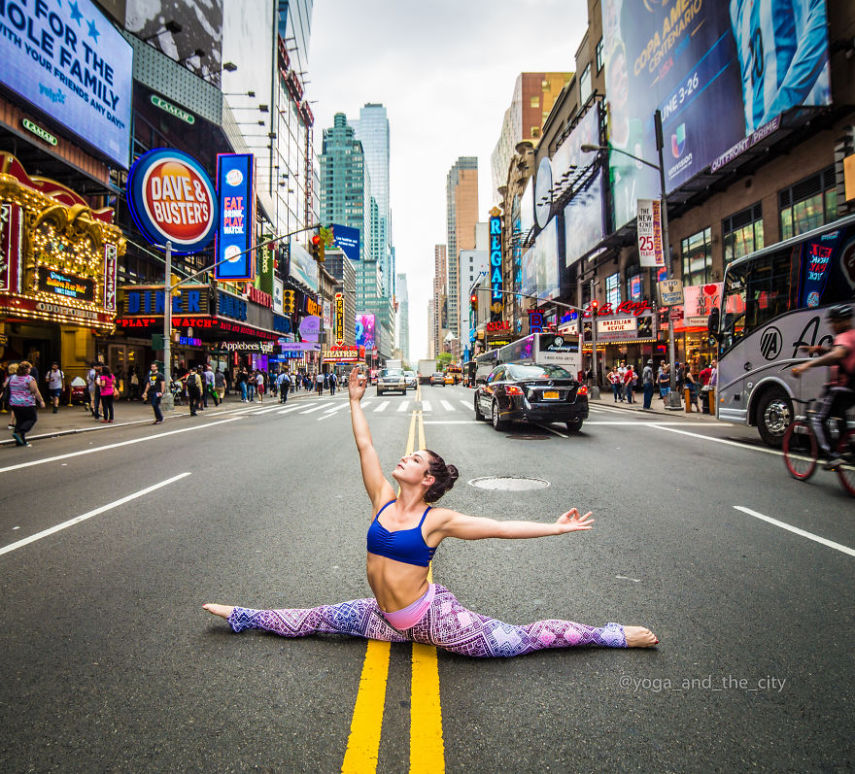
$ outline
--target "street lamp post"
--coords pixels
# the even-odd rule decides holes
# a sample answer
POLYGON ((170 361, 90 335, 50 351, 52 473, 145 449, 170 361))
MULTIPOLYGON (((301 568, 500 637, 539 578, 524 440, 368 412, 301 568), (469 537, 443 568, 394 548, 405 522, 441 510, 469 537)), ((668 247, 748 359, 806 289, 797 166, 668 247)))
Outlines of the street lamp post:
MULTIPOLYGON (((583 144, 580 149, 584 152, 593 152, 610 151, 619 153, 629 157, 638 162, 654 169, 658 172, 660 185, 660 207, 662 227, 663 255, 667 267, 670 260, 670 246, 669 239, 663 153, 663 142, 661 112, 657 109, 654 114, 655 131, 659 165, 653 163, 621 149, 610 146, 583 144)), ((675 346, 673 322, 670 318, 670 306, 669 311, 668 329, 669 335, 670 389, 666 409, 677 410, 682 410, 681 396, 677 393, 676 383, 675 346)), ((654 290, 653 283, 651 279, 651 298, 654 290)))

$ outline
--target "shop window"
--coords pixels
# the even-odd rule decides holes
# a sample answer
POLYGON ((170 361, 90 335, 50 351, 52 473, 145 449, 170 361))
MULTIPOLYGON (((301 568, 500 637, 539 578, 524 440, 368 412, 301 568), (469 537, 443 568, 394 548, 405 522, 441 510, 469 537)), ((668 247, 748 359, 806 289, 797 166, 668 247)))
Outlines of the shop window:
POLYGON ((785 240, 819 227, 837 218, 837 200, 834 167, 829 167, 824 170, 784 190, 779 193, 779 212, 781 228, 781 239, 785 240))
POLYGON ((591 67, 589 63, 585 68, 579 81, 580 97, 580 104, 584 104, 590 95, 592 90, 591 73, 591 67))
POLYGON ((603 38, 601 38, 597 44, 595 58, 596 56, 596 67, 597 73, 601 72, 604 64, 604 59, 603 55, 604 49, 603 38))
POLYGON ((681 241, 682 268, 683 272, 682 279, 684 285, 701 285, 711 282, 712 253, 711 248, 711 231, 709 227, 681 241))
POLYGON ((618 272, 606 277, 606 303, 612 304, 612 308, 616 308, 621 303, 620 280, 620 276, 618 272))
POLYGON ((724 249, 724 259, 725 265, 736 259, 760 249, 764 248, 764 234, 761 205, 758 203, 740 212, 725 218, 722 223, 722 229, 724 249))

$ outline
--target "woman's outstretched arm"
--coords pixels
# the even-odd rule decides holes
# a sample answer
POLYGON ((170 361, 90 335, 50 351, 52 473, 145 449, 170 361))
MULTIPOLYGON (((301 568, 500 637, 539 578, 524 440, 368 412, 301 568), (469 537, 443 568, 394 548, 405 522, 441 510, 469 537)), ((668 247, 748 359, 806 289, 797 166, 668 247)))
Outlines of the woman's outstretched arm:
POLYGON ((450 510, 442 509, 441 515, 446 516, 436 529, 443 537, 455 537, 460 539, 473 540, 489 538, 517 539, 532 538, 563 534, 569 532, 587 530, 592 528, 594 522, 591 512, 582 515, 574 508, 559 517, 556 522, 548 523, 521 521, 502 521, 486 518, 469 516, 450 510))
POLYGON ((383 474, 378 455, 374 447, 367 421, 360 402, 366 390, 366 378, 355 366, 349 376, 348 385, 353 433, 359 454, 363 481, 375 512, 384 504, 395 498, 394 490, 383 474))

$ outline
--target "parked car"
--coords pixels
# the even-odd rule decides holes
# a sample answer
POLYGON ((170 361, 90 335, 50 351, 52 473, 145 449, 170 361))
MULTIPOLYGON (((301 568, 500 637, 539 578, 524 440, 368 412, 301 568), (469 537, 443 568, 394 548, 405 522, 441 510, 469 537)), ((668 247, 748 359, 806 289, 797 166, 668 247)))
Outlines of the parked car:
POLYGON ((444 384, 447 385, 452 385, 452 387, 455 383, 455 377, 454 375, 450 373, 446 373, 445 375, 444 384))
POLYGON ((474 398, 475 419, 480 420, 490 420, 495 430, 504 430, 511 421, 522 421, 539 423, 564 422, 570 432, 577 432, 588 415, 588 392, 586 386, 579 383, 573 375, 560 366, 509 363, 496 366, 486 379, 478 381, 474 398))
POLYGON ((407 384, 403 369, 399 368, 388 368, 380 371, 377 378, 377 395, 379 396, 389 391, 399 391, 406 396, 407 384))
POLYGON ((430 380, 430 385, 440 385, 445 386, 445 375, 441 372, 436 372, 431 375, 430 380))
POLYGON ((409 370, 405 370, 404 373, 408 389, 409 388, 416 389, 418 382, 418 378, 415 371, 409 370))

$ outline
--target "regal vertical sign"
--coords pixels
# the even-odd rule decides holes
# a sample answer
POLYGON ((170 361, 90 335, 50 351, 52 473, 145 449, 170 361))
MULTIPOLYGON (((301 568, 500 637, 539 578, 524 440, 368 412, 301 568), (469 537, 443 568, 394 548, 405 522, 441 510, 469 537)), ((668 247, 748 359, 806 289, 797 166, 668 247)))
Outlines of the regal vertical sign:
POLYGON ((503 288, 502 275, 502 219, 495 208, 491 213, 489 224, 490 246, 490 270, 491 304, 490 321, 497 321, 501 319, 502 311, 503 288))

